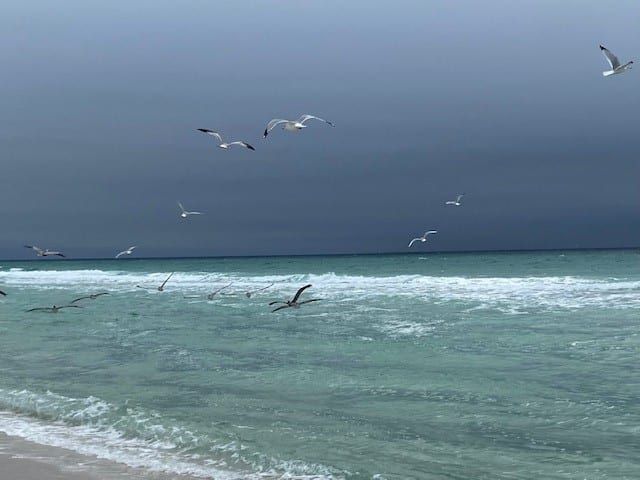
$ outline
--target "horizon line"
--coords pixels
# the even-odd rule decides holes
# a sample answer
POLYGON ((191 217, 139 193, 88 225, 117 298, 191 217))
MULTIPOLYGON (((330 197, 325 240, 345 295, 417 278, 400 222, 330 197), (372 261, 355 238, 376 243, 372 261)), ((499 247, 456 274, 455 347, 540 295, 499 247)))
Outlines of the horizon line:
MULTIPOLYGON (((547 252, 574 251, 608 251, 631 250, 640 249, 640 246, 626 246, 624 247, 580 247, 558 248, 516 249, 493 249, 471 250, 437 250, 404 252, 394 251, 383 252, 353 253, 348 252, 342 253, 293 254, 246 255, 223 255, 201 256, 180 256, 138 257, 118 259, 118 261, 163 260, 217 259, 251 259, 260 258, 315 257, 368 256, 430 254, 461 254, 498 253, 496 254, 547 252)), ((54 263, 70 261, 117 261, 112 257, 66 257, 63 259, 52 259, 48 261, 54 263)), ((45 260, 37 258, 17 259, 0 259, 0 262, 35 262, 45 260)))

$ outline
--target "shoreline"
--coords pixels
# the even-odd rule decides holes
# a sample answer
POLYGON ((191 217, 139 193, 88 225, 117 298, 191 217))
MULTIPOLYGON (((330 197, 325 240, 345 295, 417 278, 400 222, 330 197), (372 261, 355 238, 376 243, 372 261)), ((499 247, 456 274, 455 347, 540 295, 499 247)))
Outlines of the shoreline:
POLYGON ((158 472, 150 472, 130 467, 124 464, 81 454, 71 450, 59 447, 44 445, 0 432, 0 470, 4 478, 15 480, 151 480, 196 480, 196 477, 158 472))

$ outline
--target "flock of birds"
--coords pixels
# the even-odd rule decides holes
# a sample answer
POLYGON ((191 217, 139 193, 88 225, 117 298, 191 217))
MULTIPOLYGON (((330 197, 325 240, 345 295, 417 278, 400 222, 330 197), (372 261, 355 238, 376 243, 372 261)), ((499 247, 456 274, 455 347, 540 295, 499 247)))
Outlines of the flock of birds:
MULTIPOLYGON (((308 127, 307 122, 314 120, 335 127, 334 123, 316 116, 308 114, 303 114, 297 120, 279 119, 273 119, 268 122, 262 135, 265 139, 275 127, 282 126, 283 131, 298 132, 308 127)), ((600 49, 610 66, 610 69, 601 73, 605 77, 624 73, 631 68, 634 62, 630 61, 623 64, 611 51, 602 45, 598 45, 600 49)), ((219 148, 227 150, 234 146, 242 147, 252 151, 256 150, 252 145, 245 141, 240 140, 225 142, 221 133, 207 128, 200 128, 196 130, 216 139, 219 148)), ((312 299, 300 302, 299 298, 304 291, 312 285, 308 284, 298 290, 292 300, 270 302, 269 306, 280 305, 273 312, 288 308, 297 308, 305 304, 316 302, 322 299, 312 299)), ((39 307, 26 310, 30 312, 40 311, 54 313, 66 308, 83 308, 77 302, 88 299, 92 300, 109 293, 104 292, 85 296, 75 299, 67 305, 47 307, 39 307)), ((54 256, 66 258, 62 252, 48 249, 43 249, 34 245, 25 245, 25 247, 34 251, 37 257, 47 257, 54 256)), ((422 236, 414 238, 408 244, 409 249, 417 242, 425 243, 430 235, 438 234, 438 230, 428 230, 422 236)), ((177 202, 180 211, 179 215, 183 220, 193 215, 202 215, 203 212, 186 210, 181 202, 177 202)), ((446 206, 460 207, 465 193, 457 195, 455 200, 445 201, 446 206)), ((116 254, 115 259, 132 255, 137 247, 134 245, 116 254)), ((228 284, 207 295, 208 300, 212 300, 216 295, 232 285, 228 284)), ((172 272, 161 285, 156 288, 160 292, 164 291, 164 287, 174 273, 172 272)), ((254 293, 265 290, 273 285, 273 284, 252 292, 245 292, 248 299, 254 293)), ((5 292, 0 289, 0 296, 7 296, 5 292)), ((147 288, 137 284, 137 288, 147 288)))

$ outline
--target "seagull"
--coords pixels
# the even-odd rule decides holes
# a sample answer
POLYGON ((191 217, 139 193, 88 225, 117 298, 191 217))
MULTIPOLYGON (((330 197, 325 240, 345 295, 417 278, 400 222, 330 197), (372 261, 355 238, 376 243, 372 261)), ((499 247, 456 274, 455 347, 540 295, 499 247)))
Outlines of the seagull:
POLYGON ((202 212, 194 211, 186 211, 181 203, 182 202, 177 202, 179 207, 181 211, 180 215, 182 218, 186 218, 190 215, 200 215, 204 214, 202 212))
POLYGON ((425 233, 422 237, 419 237, 412 239, 408 246, 410 248, 414 242, 419 241, 424 243, 425 242, 426 242, 428 235, 432 234, 436 234, 439 233, 435 230, 431 230, 426 232, 425 233))
POLYGON ((208 300, 213 300, 213 299, 218 293, 227 288, 233 284, 233 282, 230 283, 208 294, 207 297, 208 300))
POLYGON ((134 249, 138 247, 135 246, 132 246, 127 249, 118 253, 115 257, 115 259, 118 259, 120 256, 125 255, 130 255, 132 254, 134 249))
POLYGON ((277 119, 273 119, 269 121, 264 131, 263 135, 264 139, 277 125, 284 124, 283 129, 287 131, 296 132, 301 130, 306 127, 305 122, 312 119, 321 121, 333 127, 335 126, 333 123, 318 117, 312 115, 304 114, 296 120, 277 119))
POLYGON ((223 141, 221 134, 215 131, 208 129, 198 128, 197 130, 211 136, 215 138, 220 142, 218 146, 223 149, 227 149, 234 145, 239 145, 250 150, 255 151, 255 148, 249 144, 243 141, 236 141, 227 143, 223 141))
POLYGON ((57 256, 65 258, 65 255, 58 251, 53 251, 48 249, 44 249, 44 250, 36 246, 28 245, 24 245, 25 248, 27 248, 31 249, 35 251, 38 257, 55 256, 57 256))
POLYGON ((25 312, 31 312, 40 311, 52 313, 58 313, 59 310, 66 308, 82 308, 82 307, 75 305, 70 305, 58 306, 54 305, 51 307, 39 307, 30 309, 25 312))
POLYGON ((457 197, 455 201, 449 201, 445 202, 445 205, 461 206, 461 199, 463 198, 464 194, 459 194, 461 195, 457 195, 457 197))
POLYGON ((599 47, 602 52, 610 65, 612 70, 606 71, 603 72, 603 76, 607 77, 613 75, 623 73, 629 69, 634 62, 630 61, 623 65, 621 65, 619 59, 610 51, 606 48, 601 45, 599 47))
POLYGON ((268 304, 270 306, 278 304, 282 304, 282 306, 275 308, 272 312, 276 312, 283 309, 290 308, 299 308, 300 306, 305 304, 322 300, 323 299, 312 299, 301 302, 298 302, 298 299, 303 292, 308 288, 312 286, 311 284, 307 284, 299 289, 292 300, 283 302, 281 301, 275 301, 268 304))
POLYGON ((77 302, 85 299, 89 299, 94 300, 99 297, 104 295, 108 295, 110 293, 106 292, 101 292, 103 293, 92 294, 85 296, 80 297, 71 301, 70 304, 73 304, 77 302))
POLYGON ((252 295, 258 292, 263 291, 269 288, 274 285, 273 281, 271 284, 267 286, 256 290, 252 292, 250 291, 245 292, 245 294, 247 298, 251 298, 252 295))
POLYGON ((164 287, 170 278, 173 276, 174 272, 171 272, 170 274, 165 280, 158 288, 157 286, 157 290, 161 292, 164 291, 164 287))

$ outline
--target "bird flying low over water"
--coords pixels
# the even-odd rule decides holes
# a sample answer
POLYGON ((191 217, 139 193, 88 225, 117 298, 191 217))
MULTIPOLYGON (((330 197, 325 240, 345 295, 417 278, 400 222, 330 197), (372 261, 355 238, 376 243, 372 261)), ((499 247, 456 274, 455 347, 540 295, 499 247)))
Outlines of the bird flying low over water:
POLYGON ((445 204, 446 205, 460 206, 461 204, 461 199, 463 198, 464 194, 459 194, 461 195, 458 195, 455 201, 446 201, 445 204))
POLYGON ((423 243, 426 242, 428 236, 432 234, 436 234, 439 233, 435 230, 431 230, 426 232, 423 236, 412 239, 410 243, 408 245, 409 249, 413 244, 414 242, 419 241, 423 243))
POLYGON ((242 141, 237 141, 226 143, 223 139, 220 133, 209 129, 198 128, 197 130, 215 138, 219 141, 219 148, 227 149, 234 145, 238 145, 253 151, 256 149, 251 145, 246 142, 242 141))
POLYGON ((245 296, 248 298, 249 298, 256 293, 263 291, 269 288, 274 285, 273 281, 272 283, 264 287, 257 289, 253 291, 249 291, 245 292, 245 296))
POLYGON ((630 61, 622 65, 617 57, 609 50, 605 46, 600 45, 599 47, 605 57, 610 65, 611 70, 602 72, 605 77, 626 72, 631 66, 634 62, 630 61))
POLYGON ((207 299, 209 300, 213 300, 215 296, 223 290, 229 287, 234 283, 232 282, 225 285, 215 290, 207 295, 207 299))
POLYGON ((28 245, 24 245, 25 248, 33 249, 38 257, 57 256, 65 258, 65 255, 58 251, 54 251, 47 249, 42 249, 36 246, 28 245))
POLYGON ((101 292, 101 293, 86 295, 88 296, 83 296, 75 299, 70 302, 70 304, 73 304, 82 300, 89 299, 94 300, 99 297, 104 295, 108 295, 110 293, 106 292, 101 292))
POLYGON ((283 309, 290 308, 298 308, 302 305, 323 300, 321 299, 312 299, 301 302, 297 302, 302 293, 308 288, 312 286, 311 284, 307 284, 299 289, 296 293, 292 300, 288 301, 277 301, 271 302, 267 305, 272 306, 278 304, 282 304, 282 306, 275 308, 272 312, 276 312, 283 309))
POLYGON ((172 271, 162 284, 158 287, 157 286, 157 290, 161 292, 164 291, 164 288, 166 284, 173 275, 175 273, 173 272, 172 271))
POLYGON ((70 305, 58 306, 54 305, 51 307, 39 307, 30 309, 25 312, 34 312, 39 311, 53 313, 58 313, 60 309, 69 308, 82 308, 82 307, 75 305, 70 305))
POLYGON ((283 130, 294 132, 300 131, 308 126, 304 123, 312 119, 317 120, 325 123, 333 127, 336 126, 331 122, 323 119, 312 115, 304 114, 296 120, 277 119, 273 119, 269 121, 263 133, 263 137, 266 138, 269 133, 277 126, 283 124, 283 130))
POLYGON ((130 255, 134 252, 132 251, 137 248, 136 246, 132 246, 127 249, 118 253, 115 257, 115 259, 117 259, 122 256, 125 255, 130 255))
POLYGON ((181 203, 182 202, 177 202, 178 205, 181 211, 180 216, 180 217, 185 218, 186 218, 191 215, 201 215, 204 213, 197 211, 189 211, 185 210, 185 209, 181 203))

